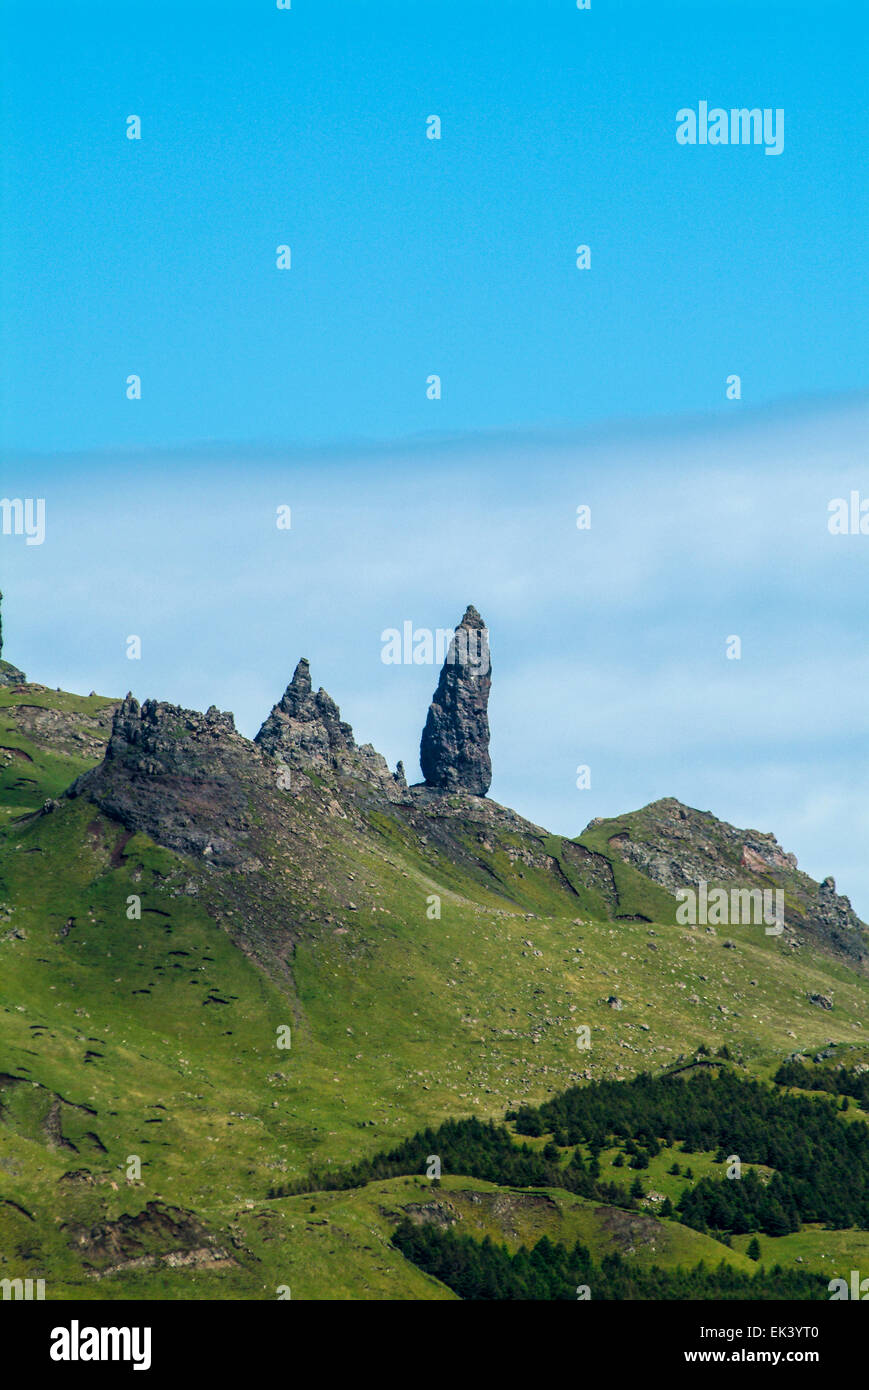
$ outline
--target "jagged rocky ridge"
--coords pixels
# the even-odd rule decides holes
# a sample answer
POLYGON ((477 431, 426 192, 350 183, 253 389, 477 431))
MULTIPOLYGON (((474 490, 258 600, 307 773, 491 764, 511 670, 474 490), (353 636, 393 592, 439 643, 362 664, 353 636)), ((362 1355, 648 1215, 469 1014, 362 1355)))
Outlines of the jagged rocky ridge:
MULTIPOLYGON (((298 663, 292 679, 280 701, 275 705, 253 741, 263 751, 291 770, 342 770, 388 787, 390 775, 385 759, 369 744, 357 746, 350 725, 341 720, 339 707, 322 688, 313 693, 308 659, 302 658, 298 663)), ((398 768, 391 779, 400 786, 404 785, 403 769, 398 768)))
POLYGON ((86 798, 131 833, 139 832, 213 870, 233 870, 257 878, 257 893, 271 899, 274 931, 281 927, 280 892, 262 878, 281 860, 281 871, 328 881, 335 853, 335 821, 343 820, 362 845, 375 827, 388 826, 424 847, 439 870, 452 863, 471 869, 509 899, 525 867, 550 874, 568 896, 588 890, 612 920, 626 917, 612 863, 613 856, 671 894, 700 883, 783 888, 787 902, 785 946, 798 949, 805 937, 854 964, 867 958, 866 929, 829 877, 819 884, 802 872, 771 834, 736 828, 669 798, 619 819, 592 822, 577 840, 560 839, 484 797, 491 774, 486 706, 491 683, 487 636, 478 612, 470 606, 456 630, 479 634, 486 646, 470 647, 474 670, 454 654, 444 665, 423 735, 425 783, 408 788, 400 763, 394 774, 371 745, 358 746, 337 705, 324 690, 313 691, 308 660, 301 659, 287 688, 252 742, 236 731, 233 716, 211 707, 205 714, 149 699, 141 705, 130 695, 116 708, 103 761, 73 782, 66 795, 86 798))
MULTIPOLYGON (((116 710, 103 763, 78 778, 69 789, 69 797, 86 797, 131 832, 142 831, 167 848, 206 859, 212 866, 253 871, 264 867, 278 838, 290 832, 312 806, 354 821, 359 829, 367 829, 366 815, 374 808, 437 800, 443 794, 423 787, 408 789, 401 763, 392 774, 384 758, 369 744, 357 745, 350 725, 341 719, 339 707, 323 689, 313 692, 309 663, 302 658, 281 700, 275 705, 252 742, 236 731, 233 715, 211 707, 205 714, 149 699, 141 705, 129 694, 116 710)), ((471 790, 454 777, 450 790, 470 796, 471 790)))
POLYGON ((209 856, 215 864, 239 866, 252 859, 246 848, 251 829, 250 774, 253 763, 250 742, 236 731, 233 715, 212 707, 204 714, 150 699, 141 704, 129 693, 116 710, 103 762, 76 780, 66 794, 71 797, 85 796, 132 832, 144 831, 157 842, 182 853, 209 856))
POLYGON ((675 895, 682 888, 696 889, 702 880, 710 887, 741 886, 780 889, 785 893, 785 919, 787 940, 799 946, 801 931, 808 930, 830 948, 860 960, 867 955, 866 929, 846 896, 837 893, 834 878, 828 877, 819 884, 799 869, 796 857, 784 851, 773 834, 750 829, 741 830, 706 813, 685 806, 673 798, 664 798, 630 815, 609 820, 594 819, 587 829, 608 828, 608 845, 620 858, 675 895))

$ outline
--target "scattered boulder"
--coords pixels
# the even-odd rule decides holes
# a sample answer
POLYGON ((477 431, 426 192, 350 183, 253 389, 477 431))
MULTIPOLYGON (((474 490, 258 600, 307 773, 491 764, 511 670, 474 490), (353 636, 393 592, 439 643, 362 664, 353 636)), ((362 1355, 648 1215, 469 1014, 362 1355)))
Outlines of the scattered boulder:
POLYGON ((808 993, 809 1003, 827 1010, 832 1010, 834 1006, 832 997, 821 993, 808 993))

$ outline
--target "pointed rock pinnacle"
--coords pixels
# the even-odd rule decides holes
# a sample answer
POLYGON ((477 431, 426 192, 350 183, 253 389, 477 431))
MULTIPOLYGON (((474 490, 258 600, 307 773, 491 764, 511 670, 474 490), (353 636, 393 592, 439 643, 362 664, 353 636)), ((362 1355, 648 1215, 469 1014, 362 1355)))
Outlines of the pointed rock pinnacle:
POLYGON ((297 665, 292 679, 279 703, 275 706, 255 737, 255 742, 267 753, 279 756, 292 765, 301 767, 332 766, 342 755, 355 750, 355 743, 351 726, 340 719, 340 709, 322 688, 313 694, 308 660, 303 657, 297 665))
POLYGON ((488 631, 476 608, 469 605, 452 639, 428 713, 420 748, 420 762, 425 782, 429 787, 447 790, 466 791, 479 796, 485 795, 492 781, 487 708, 491 684, 491 670, 488 631))

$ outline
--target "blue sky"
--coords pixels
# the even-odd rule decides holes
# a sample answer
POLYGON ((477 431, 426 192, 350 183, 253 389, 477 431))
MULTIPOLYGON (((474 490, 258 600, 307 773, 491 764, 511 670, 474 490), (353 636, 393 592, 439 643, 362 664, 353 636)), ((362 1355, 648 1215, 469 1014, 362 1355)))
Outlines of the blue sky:
POLYGON ((598 0, 584 13, 568 0, 448 0, 438 4, 300 0, 287 12, 264 0, 153 0, 147 5, 5 2, 3 23, 2 442, 15 450, 175 445, 206 440, 290 442, 404 437, 418 432, 518 428, 724 408, 724 376, 740 372, 747 404, 862 387, 865 357, 867 174, 863 111, 869 18, 863 3, 733 0, 726 5, 598 0), (675 141, 675 111, 700 102, 785 109, 785 153, 769 158, 758 147, 681 148, 675 141), (133 371, 142 377, 142 401, 127 402, 123 383, 133 371), (292 245, 293 270, 275 269, 276 245, 292 245), (575 269, 574 247, 592 246, 592 271, 575 269), (443 376, 442 401, 425 399, 428 374, 443 376), (442 116, 442 140, 425 139, 426 116, 442 116), (141 116, 142 140, 126 140, 127 115, 141 116))
POLYGON ((437 672, 382 664, 380 634, 387 625, 450 626, 473 601, 492 628, 494 797, 559 832, 670 794, 737 823, 773 831, 816 877, 831 872, 868 918, 866 537, 829 537, 827 501, 867 482, 866 152, 862 122, 869 16, 862 4, 640 3, 467 0, 463 4, 227 3, 28 5, 7 0, 0 23, 0 495, 46 497, 46 544, 0 536, 6 655, 45 683, 230 708, 251 735, 303 655, 363 738, 416 774, 417 744, 437 672), (785 150, 776 158, 755 147, 679 147, 675 112, 700 102, 785 109, 785 150), (725 661, 724 638, 742 635, 743 660, 725 661), (592 504, 592 531, 576 532, 575 508, 592 504), (124 638, 142 635, 143 661, 126 660, 124 638), (293 506, 293 531, 275 529, 278 504, 293 506), (742 401, 725 400, 725 377, 741 374, 742 401), (275 246, 292 245, 292 270, 275 269, 275 246), (575 789, 576 764, 592 766, 592 790, 575 789), (576 244, 592 246, 592 269, 575 269, 576 244), (142 400, 125 399, 127 374, 142 376, 142 400), (441 115, 443 139, 425 140, 426 117, 441 115), (443 399, 426 400, 428 374, 442 375, 443 399), (125 139, 127 115, 142 117, 142 141, 125 139))

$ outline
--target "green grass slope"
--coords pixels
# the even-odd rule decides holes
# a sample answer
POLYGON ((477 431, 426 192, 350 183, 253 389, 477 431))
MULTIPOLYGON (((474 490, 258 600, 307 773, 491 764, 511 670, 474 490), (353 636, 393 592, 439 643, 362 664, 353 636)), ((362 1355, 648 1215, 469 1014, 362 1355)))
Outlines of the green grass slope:
MULTIPOLYGON (((721 933, 675 926, 670 895, 610 854, 605 838, 590 831, 575 845, 529 830, 482 824, 455 806, 448 829, 433 812, 425 835, 395 814, 374 813, 365 827, 329 809, 327 787, 312 816, 312 832, 330 836, 329 875, 297 874, 283 845, 259 876, 214 873, 118 826, 82 798, 35 815, 101 754, 113 702, 29 688, 0 690, 0 1019, 0 1277, 46 1277, 48 1297, 273 1297, 287 1284, 295 1297, 444 1298, 451 1293, 410 1265, 387 1243, 397 1206, 434 1200, 425 1179, 401 1179, 356 1191, 267 1200, 268 1189, 319 1164, 352 1162, 425 1125, 463 1114, 500 1118, 508 1107, 541 1100, 584 1078, 620 1077, 676 1065, 699 1045, 727 1047, 757 1074, 768 1075, 789 1051, 861 1041, 868 982, 837 960, 789 951, 758 929, 743 929, 732 948, 721 933), (292 948, 263 962, 255 931, 257 893, 292 926, 292 948), (834 1010, 819 1010, 808 995, 833 994, 834 1010), (590 1028, 590 1048, 577 1048, 580 1027, 590 1028), (440 918, 429 916, 432 894, 440 898, 440 918)), ((602 1253, 625 1238, 624 1214, 551 1191, 534 1201, 450 1175, 441 1193, 465 1228, 511 1241, 570 1237, 602 1253)), ((654 1228, 627 1244, 663 1264, 724 1258, 744 1266, 744 1255, 676 1224, 647 1219, 654 1228)))

